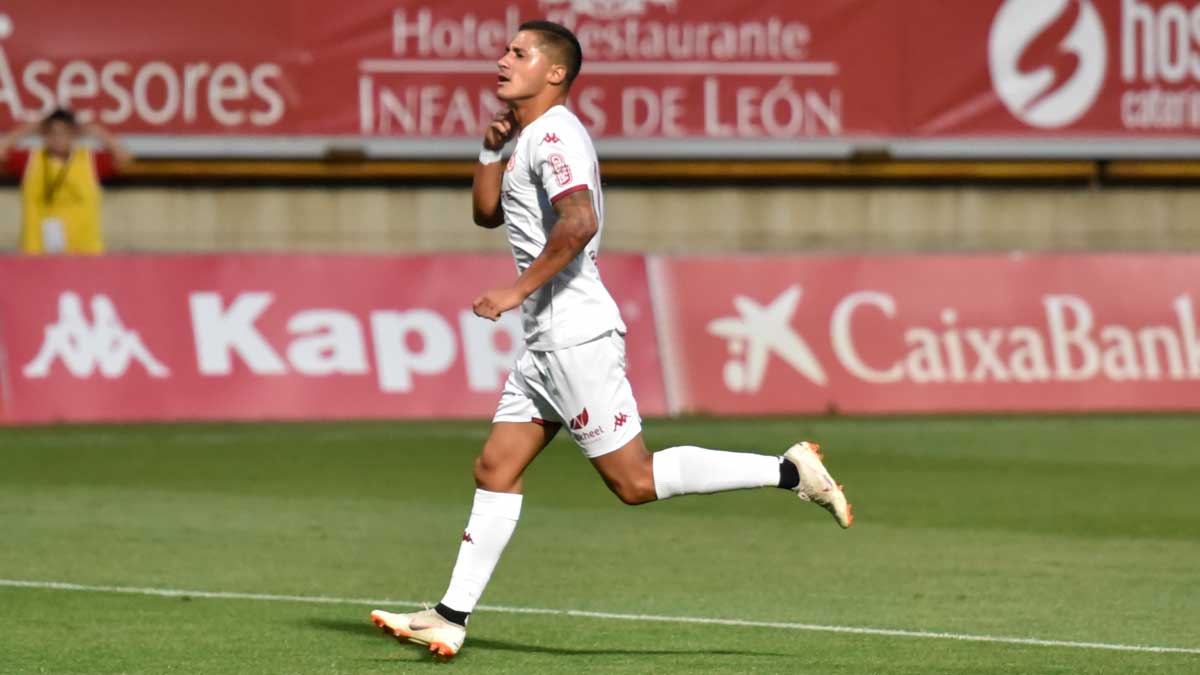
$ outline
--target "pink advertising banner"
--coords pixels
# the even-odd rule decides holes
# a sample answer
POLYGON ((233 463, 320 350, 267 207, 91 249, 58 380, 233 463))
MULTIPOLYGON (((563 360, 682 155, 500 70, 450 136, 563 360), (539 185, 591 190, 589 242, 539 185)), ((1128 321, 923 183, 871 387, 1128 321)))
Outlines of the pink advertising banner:
POLYGON ((663 365, 674 410, 715 414, 848 413, 903 413, 1200 409, 1200 329, 1196 326, 1200 293, 1200 258, 1193 256, 1101 255, 980 256, 823 257, 817 256, 664 258, 652 260, 651 277, 660 298, 660 338, 668 362, 663 365))
MULTIPOLYGON (((653 257, 607 255, 600 265, 628 326, 629 375, 643 415, 693 413, 725 415, 1200 410, 1200 257, 1180 255, 779 256, 653 257)), ((7 423, 191 419, 484 418, 492 413, 507 371, 523 345, 517 314, 493 324, 473 316, 468 305, 476 293, 513 277, 512 262, 501 254, 391 257, 299 256, 118 256, 94 259, 0 258, 0 416, 7 423)))
MULTIPOLYGON (((514 264, 507 255, 378 257, 252 256, 118 256, 90 259, 0 257, 0 419, 13 422, 153 420, 168 419, 276 419, 490 417, 511 364, 524 347, 519 313, 510 313, 496 324, 474 316, 469 306, 476 294, 515 278, 514 264)), ((629 374, 644 414, 659 415, 666 411, 643 258, 617 255, 605 257, 600 266, 628 324, 629 374)))

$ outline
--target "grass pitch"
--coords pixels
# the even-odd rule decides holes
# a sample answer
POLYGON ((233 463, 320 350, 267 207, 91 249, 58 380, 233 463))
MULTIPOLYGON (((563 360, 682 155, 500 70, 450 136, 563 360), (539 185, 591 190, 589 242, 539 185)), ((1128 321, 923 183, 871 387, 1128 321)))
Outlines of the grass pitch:
MULTIPOLYGON (((14 586, 0 581, 0 673, 390 673, 430 671, 540 673, 638 672, 941 673, 1200 673, 1200 653, 1163 653, 739 626, 478 610, 462 653, 448 665, 378 634, 358 597, 437 602, 448 578, 472 494, 471 463, 489 425, 458 422, 129 426, 0 429, 0 578, 5 580, 324 597, 331 602, 151 595, 14 586)), ((556 439, 529 471, 523 518, 483 602, 495 606, 713 618, 1200 649, 1200 419, 1193 417, 1087 417, 1056 417, 647 421, 647 440, 655 449, 683 443, 777 454, 800 437, 818 440, 855 506, 856 527, 842 532, 826 513, 776 489, 689 498, 638 507, 621 506, 567 438, 556 439)))

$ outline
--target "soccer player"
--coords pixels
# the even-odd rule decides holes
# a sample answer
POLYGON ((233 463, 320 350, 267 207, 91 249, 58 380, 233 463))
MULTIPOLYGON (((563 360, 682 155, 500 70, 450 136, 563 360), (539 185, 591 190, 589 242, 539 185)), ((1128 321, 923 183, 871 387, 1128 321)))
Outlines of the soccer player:
POLYGON ((545 20, 524 22, 498 62, 498 97, 509 105, 488 127, 473 182, 474 221, 490 229, 505 225, 519 273, 512 286, 488 290, 473 301, 475 314, 494 321, 503 313, 521 307, 527 349, 514 366, 503 389, 491 431, 473 468, 477 491, 447 592, 434 608, 407 614, 373 610, 371 620, 388 634, 426 646, 443 657, 453 657, 464 643, 468 620, 517 524, 522 504, 522 473, 564 424, 609 487, 626 504, 640 504, 682 495, 761 487, 782 487, 829 510, 843 528, 853 522, 848 502, 823 465, 815 444, 799 442, 779 457, 681 446, 650 454, 643 443, 637 405, 625 374, 624 326, 617 307, 602 282, 596 264, 604 213, 597 158, 586 129, 565 105, 569 88, 581 69, 580 43, 568 29, 545 20), (515 137, 517 142, 507 162, 502 162, 501 149, 515 137))

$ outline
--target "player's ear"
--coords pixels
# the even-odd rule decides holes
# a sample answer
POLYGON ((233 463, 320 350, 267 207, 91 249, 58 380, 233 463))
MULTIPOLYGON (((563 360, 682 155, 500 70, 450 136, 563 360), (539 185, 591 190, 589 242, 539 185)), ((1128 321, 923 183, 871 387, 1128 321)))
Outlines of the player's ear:
POLYGON ((556 64, 551 66, 548 72, 548 82, 553 85, 558 85, 563 84, 566 80, 567 69, 564 65, 556 64))

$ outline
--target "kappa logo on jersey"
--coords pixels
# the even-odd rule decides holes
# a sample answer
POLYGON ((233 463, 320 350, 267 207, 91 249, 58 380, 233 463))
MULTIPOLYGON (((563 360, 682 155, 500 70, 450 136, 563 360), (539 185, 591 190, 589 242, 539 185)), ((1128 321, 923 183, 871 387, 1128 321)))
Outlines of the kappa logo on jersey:
POLYGON ((23 369, 24 376, 31 379, 48 377, 54 361, 61 361, 68 371, 77 378, 88 378, 98 369, 105 378, 116 378, 124 375, 132 362, 137 362, 154 378, 165 378, 171 373, 147 348, 136 331, 127 329, 123 324, 111 299, 103 294, 95 294, 90 302, 92 321, 87 320, 80 295, 70 291, 61 293, 58 302, 57 322, 46 327, 43 341, 37 354, 23 369))
POLYGON ((462 537, 462 541, 468 543, 474 544, 475 543, 471 535, 468 531, 464 530, 462 537))
POLYGON ((614 432, 619 428, 625 424, 628 419, 628 415, 624 413, 616 413, 614 420, 614 432))
POLYGON ((571 183, 572 177, 571 169, 563 155, 556 153, 551 153, 548 158, 555 176, 556 183, 560 186, 566 186, 571 183))
POLYGON ((506 172, 511 172, 515 166, 517 158, 517 154, 515 150, 508 159, 506 166, 506 172))
POLYGON ((546 134, 540 142, 539 145, 543 143, 547 143, 560 144, 561 142, 560 138, 556 134, 551 132, 546 134))
POLYGON ((582 412, 569 421, 569 428, 572 430, 582 430, 588 425, 589 419, 588 412, 585 407, 582 412))
POLYGON ((1103 86, 1107 64, 1108 48, 1100 16, 1090 0, 1007 0, 995 15, 989 37, 989 67, 993 85, 1000 99, 1012 114, 1026 124, 1042 128, 1059 128, 1073 123, 1090 109, 1103 86))
POLYGON ((731 358, 724 366, 723 376, 725 384, 731 391, 753 393, 761 388, 770 355, 776 355, 818 386, 827 386, 828 378, 820 363, 801 336, 792 329, 791 321, 802 292, 800 286, 792 286, 764 307, 746 296, 736 296, 732 299, 739 316, 718 318, 708 323, 706 327, 709 333, 726 339, 731 358))

